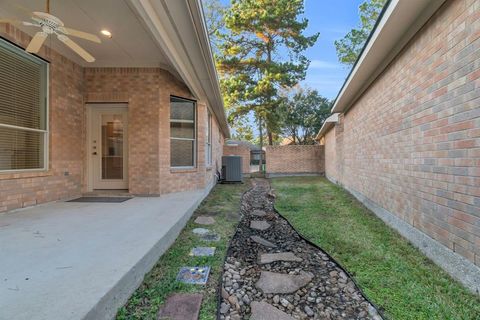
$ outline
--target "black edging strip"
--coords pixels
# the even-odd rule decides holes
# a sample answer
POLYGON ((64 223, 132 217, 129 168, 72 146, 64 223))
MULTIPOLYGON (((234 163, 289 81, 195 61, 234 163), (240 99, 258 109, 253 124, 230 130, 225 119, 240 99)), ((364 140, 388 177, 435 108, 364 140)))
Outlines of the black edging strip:
MULTIPOLYGON (((222 267, 219 277, 220 279, 219 284, 217 288, 217 313, 216 311, 217 316, 216 319, 219 320, 220 318, 220 311, 221 303, 223 298, 222 297, 221 291, 223 286, 223 281, 224 267, 226 260, 229 255, 229 252, 231 252, 231 243, 237 234, 239 229, 238 227, 242 219, 240 219, 237 224, 235 228, 235 232, 230 238, 227 248, 222 267)), ((243 200, 245 194, 253 190, 254 186, 250 187, 250 188, 243 192, 240 198, 239 211, 238 211, 241 215, 241 211, 243 200)))
POLYGON ((311 241, 300 233, 296 229, 290 222, 290 221, 283 216, 277 209, 275 205, 275 201, 274 200, 273 208, 276 213, 295 231, 300 238, 326 255, 332 261, 350 278, 357 288, 361 294, 363 298, 373 306, 376 310, 382 319, 387 319, 384 314, 378 306, 367 297, 353 276, 334 258, 328 253, 316 244, 311 241))

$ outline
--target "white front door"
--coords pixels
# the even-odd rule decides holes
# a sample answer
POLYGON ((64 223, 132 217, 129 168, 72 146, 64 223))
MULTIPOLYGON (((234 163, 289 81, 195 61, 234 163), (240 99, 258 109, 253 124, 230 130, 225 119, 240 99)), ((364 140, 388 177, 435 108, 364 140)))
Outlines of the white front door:
POLYGON ((91 189, 128 189, 128 159, 127 126, 127 106, 124 104, 89 104, 89 140, 90 167, 89 165, 91 189))

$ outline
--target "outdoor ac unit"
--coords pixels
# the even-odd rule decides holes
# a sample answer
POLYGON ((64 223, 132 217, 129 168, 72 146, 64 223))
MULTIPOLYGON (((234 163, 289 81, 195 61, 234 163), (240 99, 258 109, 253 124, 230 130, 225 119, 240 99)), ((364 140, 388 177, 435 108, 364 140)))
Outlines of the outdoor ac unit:
POLYGON ((242 174, 242 156, 222 156, 222 180, 225 182, 242 182, 243 177, 242 174))

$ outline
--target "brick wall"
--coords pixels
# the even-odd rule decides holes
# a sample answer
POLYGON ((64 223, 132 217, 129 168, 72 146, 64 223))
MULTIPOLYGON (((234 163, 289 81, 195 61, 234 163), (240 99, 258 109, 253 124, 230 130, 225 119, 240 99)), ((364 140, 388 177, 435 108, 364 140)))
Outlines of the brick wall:
POLYGON ((242 173, 246 174, 250 174, 250 161, 251 161, 250 157, 251 155, 249 146, 241 145, 240 144, 235 146, 233 145, 224 145, 223 151, 223 155, 227 156, 231 156, 233 155, 242 157, 242 173))
MULTIPOLYGON (((83 103, 83 71, 82 67, 51 50, 43 46, 38 55, 50 61, 49 72, 50 79, 49 98, 50 105, 49 110, 49 169, 45 172, 15 173, 0 173, 0 212, 33 205, 40 203, 81 195, 82 190, 84 146, 83 138, 85 125, 84 113, 82 109, 83 103)), ((17 29, 7 24, 0 24, 0 36, 25 48, 31 38, 17 29)))
POLYGON ((334 128, 327 133, 325 141, 326 159, 326 175, 349 189, 359 192, 377 204, 475 264, 480 266, 480 13, 479 1, 447 1, 358 100, 334 128))
POLYGON ((324 147, 320 145, 287 145, 283 146, 265 146, 266 170, 267 175, 282 174, 324 174, 324 147))
MULTIPOLYGON (((220 170, 223 142, 224 138, 213 116, 212 138, 213 158, 212 164, 207 167, 205 157, 207 121, 207 105, 200 101, 197 105, 197 167, 186 170, 170 169, 170 96, 174 95, 187 98, 193 98, 187 87, 168 72, 159 68, 83 68, 45 46, 38 54, 50 62, 50 88, 49 123, 50 129, 49 162, 49 170, 45 172, 17 173, 0 173, 0 212, 45 202, 79 196, 87 190, 86 120, 86 103, 115 102, 128 103, 128 130, 129 156, 128 160, 129 190, 131 194, 151 195, 204 188, 213 183, 216 172, 220 170)), ((29 36, 8 25, 0 24, 0 35, 25 48, 30 40, 29 36)))

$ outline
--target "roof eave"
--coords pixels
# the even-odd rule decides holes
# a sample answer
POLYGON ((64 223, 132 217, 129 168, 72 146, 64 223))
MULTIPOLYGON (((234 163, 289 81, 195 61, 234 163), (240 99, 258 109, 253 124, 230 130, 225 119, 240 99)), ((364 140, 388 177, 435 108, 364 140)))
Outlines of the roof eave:
POLYGON ((331 111, 339 113, 346 112, 371 84, 384 70, 418 31, 430 18, 446 0, 417 0, 413 1, 391 0, 382 13, 380 19, 377 23, 370 36, 361 53, 344 83, 335 101, 331 111))
POLYGON ((316 137, 315 136, 315 140, 319 141, 334 125, 336 123, 339 121, 339 113, 334 113, 325 120, 316 137))
POLYGON ((195 97, 208 103, 218 122, 224 136, 229 138, 230 134, 226 117, 216 71, 200 0, 169 1, 165 0, 129 0, 137 14, 151 33, 153 37, 164 50, 168 59, 195 97))

